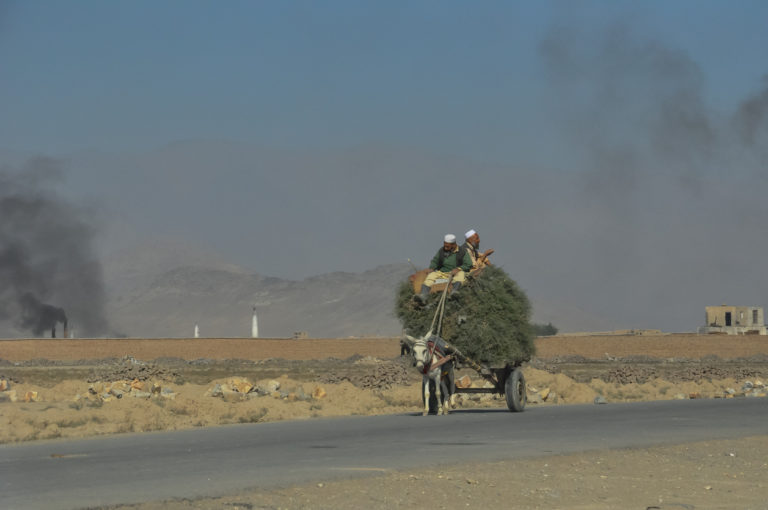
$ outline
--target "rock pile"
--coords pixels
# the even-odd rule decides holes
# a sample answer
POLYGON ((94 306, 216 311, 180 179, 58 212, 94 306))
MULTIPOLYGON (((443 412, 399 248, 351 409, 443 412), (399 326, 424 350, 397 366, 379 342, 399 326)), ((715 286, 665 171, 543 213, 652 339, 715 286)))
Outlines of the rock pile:
POLYGON ((761 380, 758 379, 754 381, 746 380, 739 391, 732 388, 727 388, 722 396, 723 398, 754 397, 768 397, 768 386, 761 380))
POLYGON ((641 384, 658 377, 655 369, 646 367, 641 367, 629 365, 623 365, 610 369, 602 378, 607 382, 622 384, 641 384))
POLYGON ((621 384, 642 384, 656 378, 661 378, 675 383, 682 382, 700 382, 704 380, 714 380, 730 378, 742 380, 756 377, 760 373, 756 370, 749 367, 692 363, 686 363, 671 368, 664 365, 655 366, 626 364, 611 368, 605 371, 600 377, 605 382, 621 384))
POLYGON ((159 398, 172 400, 176 398, 177 394, 172 388, 163 385, 159 382, 140 381, 137 377, 130 381, 126 380, 120 380, 108 382, 99 381, 95 381, 90 384, 86 393, 78 394, 73 398, 74 402, 87 401, 92 401, 107 402, 128 397, 148 399, 153 398, 159 398))
POLYGON ((16 383, 14 379, 4 378, 0 378, 0 402, 10 402, 14 403, 20 401, 27 402, 37 402, 42 399, 37 391, 27 391, 21 396, 15 389, 11 389, 12 383, 16 383))
POLYGON ((271 380, 265 384, 259 385, 254 385, 249 379, 241 377, 233 377, 228 379, 226 383, 217 383, 206 392, 206 396, 221 398, 226 401, 231 403, 238 402, 254 398, 268 396, 289 401, 306 401, 323 398, 326 394, 324 389, 320 387, 316 387, 311 395, 307 395, 302 387, 287 389, 281 389, 281 383, 276 380, 271 380))
POLYGON ((730 367, 705 364, 685 367, 684 369, 670 375, 669 379, 674 382, 681 381, 692 381, 697 382, 703 380, 711 380, 728 378, 743 379, 751 378, 756 376, 758 372, 756 370, 745 367, 735 366, 730 367))
POLYGON ((326 384, 336 384, 347 381, 359 388, 374 390, 385 390, 397 385, 406 385, 410 383, 412 376, 411 372, 416 373, 411 366, 411 360, 407 357, 402 357, 395 361, 378 361, 375 363, 370 363, 370 369, 365 373, 342 373, 334 371, 324 375, 319 378, 319 382, 326 384))
POLYGON ((526 388, 527 392, 527 402, 533 404, 540 404, 546 402, 553 403, 557 403, 559 399, 558 395, 548 387, 546 387, 540 390, 533 386, 529 386, 526 388))
POLYGON ((92 383, 99 381, 113 381, 132 380, 147 381, 152 380, 171 381, 181 385, 183 381, 181 374, 172 369, 155 364, 141 361, 136 359, 131 356, 126 356, 115 362, 105 366, 92 370, 91 374, 87 381, 92 383))

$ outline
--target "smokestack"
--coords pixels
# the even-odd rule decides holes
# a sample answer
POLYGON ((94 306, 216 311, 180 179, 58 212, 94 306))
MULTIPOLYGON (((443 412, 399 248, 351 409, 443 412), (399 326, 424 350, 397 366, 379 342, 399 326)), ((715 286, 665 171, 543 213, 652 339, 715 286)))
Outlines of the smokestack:
POLYGON ((20 305, 22 306, 20 324, 23 329, 30 329, 37 336, 42 336, 44 332, 50 328, 51 334, 51 338, 56 338, 56 324, 61 323, 66 325, 67 317, 63 309, 40 302, 35 296, 30 293, 26 293, 18 299, 20 305))
POLYGON ((68 329, 68 320, 65 318, 63 322, 63 331, 62 338, 66 339, 69 338, 68 329))
POLYGON ((199 327, 197 323, 196 323, 194 327, 194 338, 199 338, 199 327))
POLYGON ((108 330, 104 311, 104 293, 101 270, 93 244, 93 238, 96 231, 91 210, 64 202, 51 188, 61 177, 60 162, 44 159, 33 159, 17 173, 0 166, 0 323, 12 322, 15 329, 30 331, 35 337, 55 336, 55 328, 71 314, 86 334, 97 335, 108 330), (66 303, 67 314, 55 304, 66 303))
POLYGON ((253 306, 252 325, 252 329, 251 334, 252 338, 258 338, 258 322, 255 305, 253 306))

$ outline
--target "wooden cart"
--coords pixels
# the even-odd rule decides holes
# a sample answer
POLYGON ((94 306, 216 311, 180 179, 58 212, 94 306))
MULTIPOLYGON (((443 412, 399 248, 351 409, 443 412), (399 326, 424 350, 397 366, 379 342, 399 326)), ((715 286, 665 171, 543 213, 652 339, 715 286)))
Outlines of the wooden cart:
MULTIPOLYGON (((508 409, 512 412, 523 412, 527 401, 526 384, 522 369, 522 361, 512 362, 496 365, 485 365, 477 363, 463 355, 457 349, 449 349, 448 354, 453 357, 453 369, 469 368, 478 373, 485 380, 493 386, 478 388, 456 388, 452 370, 448 381, 452 389, 452 393, 463 394, 472 394, 479 393, 504 395, 508 409)), ((430 413, 436 413, 437 407, 437 400, 434 389, 430 386, 431 399, 429 409, 430 413)), ((410 353, 410 347, 407 342, 401 339, 401 355, 410 353)))
MULTIPOLYGON (((455 388, 453 392, 461 394, 486 393, 504 395, 508 409, 512 412, 523 412, 527 401, 525 380, 520 363, 508 363, 501 366, 475 366, 469 365, 468 368, 473 368, 484 379, 492 384, 492 387, 484 388, 455 388)), ((465 367, 459 356, 457 356, 458 366, 465 367)))

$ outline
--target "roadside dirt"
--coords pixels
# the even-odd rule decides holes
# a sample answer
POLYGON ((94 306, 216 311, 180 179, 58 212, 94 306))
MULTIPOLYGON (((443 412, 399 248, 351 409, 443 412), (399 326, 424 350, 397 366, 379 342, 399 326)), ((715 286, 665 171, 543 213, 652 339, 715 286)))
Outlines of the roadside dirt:
MULTIPOLYGON (((8 381, 8 391, 0 391, 0 443, 41 439, 72 438, 106 434, 347 415, 366 415, 418 411, 421 407, 420 376, 410 365, 408 357, 399 357, 399 338, 348 339, 206 339, 0 340, 0 379, 8 381), (217 385, 227 390, 234 377, 248 382, 251 392, 212 396, 217 385)), ((528 406, 595 402, 596 397, 611 402, 689 398, 722 398, 765 395, 768 376, 768 340, 756 336, 734 337, 686 335, 653 336, 549 337, 536 339, 537 357, 522 368, 528 383, 528 406)), ((505 407, 502 395, 459 395, 457 407, 505 407)), ((456 376, 466 375, 477 388, 485 383, 473 370, 461 370, 456 376)))
MULTIPOLYGON (((104 434, 165 430, 322 417, 416 412, 421 409, 420 376, 404 357, 386 360, 371 358, 332 362, 322 371, 320 362, 312 362, 313 371, 296 362, 286 365, 281 375, 276 375, 280 362, 268 363, 270 376, 260 377, 258 366, 227 363, 214 364, 216 374, 231 371, 226 377, 208 378, 210 365, 199 372, 193 365, 166 367, 147 362, 143 371, 125 369, 139 360, 122 360, 89 368, 77 367, 80 378, 73 378, 64 367, 57 367, 43 385, 35 375, 41 373, 39 368, 28 374, 22 368, 0 367, 0 372, 9 382, 10 390, 0 393, 0 443, 47 439, 85 437, 104 434), (231 391, 240 384, 245 384, 241 392, 231 391), (13 394, 17 402, 6 400, 13 394), (140 377, 125 377, 134 372, 140 377)), ((587 382, 579 382, 563 373, 553 373, 531 366, 524 366, 529 406, 593 403, 597 397, 609 403, 687 398, 723 398, 767 395, 768 369, 753 378, 694 379, 683 377, 676 381, 654 378, 641 383, 611 383, 612 369, 597 374, 587 382)), ((457 395, 457 408, 505 407, 504 396, 487 394, 457 395)), ((466 375, 476 388, 485 383, 475 372, 458 371, 459 376, 466 375)), ((682 375, 691 375, 689 367, 682 375)))
MULTIPOLYGON (((0 392, 0 443, 248 423, 320 417, 415 412, 421 409, 420 376, 400 354, 398 338, 338 339, 0 340, 0 380, 7 380, 10 388, 0 392), (249 393, 216 392, 245 383, 253 387, 249 393)), ((134 507, 144 510, 167 508, 385 508, 427 505, 446 508, 498 506, 501 501, 509 508, 768 508, 766 437, 675 446, 647 450, 602 452, 497 463, 439 467, 416 473, 377 473, 376 484, 355 480, 202 500, 165 502, 134 507)), ((760 337, 723 337, 688 335, 552 337, 537 339, 537 357, 522 367, 528 384, 529 407, 594 402, 597 397, 612 402, 688 398, 733 398, 765 395, 768 376, 768 340, 760 337)), ((505 407, 503 397, 490 395, 460 395, 458 407, 505 407)), ((476 387, 485 382, 473 371, 463 370, 476 387)))
POLYGON ((514 510, 549 509, 592 510, 638 509, 643 510, 749 509, 760 510, 768 508, 768 464, 764 455, 768 448, 768 435, 738 440, 721 440, 651 448, 586 452, 581 454, 520 459, 501 462, 441 466, 415 471, 375 473, 376 479, 360 478, 271 490, 247 491, 218 498, 169 501, 109 508, 142 510, 237 509, 334 509, 341 510, 407 508, 451 509, 456 508, 502 508, 514 510))

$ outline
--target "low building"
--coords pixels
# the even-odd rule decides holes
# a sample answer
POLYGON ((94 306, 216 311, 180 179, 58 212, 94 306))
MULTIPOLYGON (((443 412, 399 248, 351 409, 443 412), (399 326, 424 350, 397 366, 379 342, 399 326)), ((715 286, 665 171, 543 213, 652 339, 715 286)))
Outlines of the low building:
POLYGON ((705 307, 706 313, 706 326, 699 327, 699 333, 704 334, 727 334, 731 335, 748 334, 755 334, 764 335, 768 334, 768 330, 764 322, 764 313, 762 307, 748 306, 749 307, 721 305, 722 306, 709 306, 705 307))

